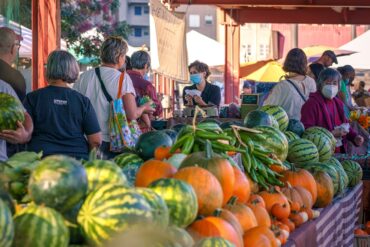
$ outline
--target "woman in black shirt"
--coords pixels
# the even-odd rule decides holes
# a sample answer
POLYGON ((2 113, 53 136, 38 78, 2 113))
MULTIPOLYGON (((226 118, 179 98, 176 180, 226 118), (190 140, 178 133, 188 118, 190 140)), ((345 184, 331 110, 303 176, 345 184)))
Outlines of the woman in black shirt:
POLYGON ((221 99, 221 92, 219 87, 215 85, 210 84, 207 80, 210 74, 211 74, 208 65, 199 61, 195 61, 188 66, 189 71, 190 75, 190 80, 193 85, 185 87, 183 93, 184 104, 189 106, 196 105, 203 106, 210 105, 214 105, 219 106, 221 99), (197 90, 201 92, 201 96, 196 95, 192 96, 186 93, 189 90, 197 90))

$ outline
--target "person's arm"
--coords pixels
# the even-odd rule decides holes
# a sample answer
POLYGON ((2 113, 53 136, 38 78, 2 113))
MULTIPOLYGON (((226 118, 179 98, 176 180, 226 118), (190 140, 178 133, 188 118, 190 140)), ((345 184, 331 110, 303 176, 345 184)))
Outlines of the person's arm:
POLYGON ((91 150, 95 148, 99 148, 102 142, 102 139, 101 132, 97 132, 97 133, 89 135, 87 135, 87 140, 89 145, 89 149, 91 150))
POLYGON ((157 94, 153 85, 149 85, 146 89, 146 91, 148 95, 153 101, 156 106, 155 112, 152 114, 155 116, 159 116, 162 112, 163 110, 162 105, 157 96, 157 94))
POLYGON ((312 101, 308 100, 302 107, 301 112, 301 121, 306 129, 315 126, 317 126, 317 120, 319 116, 319 112, 317 108, 317 104, 313 104, 312 101))
POLYGON ((208 102, 216 105, 219 106, 221 101, 221 90, 217 85, 216 87, 215 85, 214 90, 212 90, 212 93, 210 98, 208 102))
POLYGON ((31 138, 33 130, 33 124, 31 116, 26 112, 24 113, 25 119, 24 123, 22 123, 18 121, 17 124, 17 129, 15 130, 3 130, 0 134, 0 139, 3 139, 10 143, 15 144, 23 144, 29 142, 31 138))
POLYGON ((150 130, 151 127, 151 122, 149 114, 143 114, 141 117, 141 119, 150 130))
POLYGON ((84 134, 86 135, 89 147, 90 150, 94 148, 99 148, 102 142, 101 130, 99 124, 96 114, 96 113, 89 99, 86 98, 86 105, 83 118, 82 127, 84 134))
POLYGON ((139 107, 138 108, 136 102, 134 94, 128 93, 127 93, 122 96, 122 99, 124 103, 124 107, 128 120, 135 120, 139 118, 144 113, 152 113, 156 110, 151 107, 152 101, 148 102, 143 105, 139 107))
POLYGON ((183 101, 184 105, 189 105, 189 106, 193 105, 193 97, 189 96, 191 95, 186 94, 186 89, 187 91, 188 87, 185 87, 183 90, 183 101))

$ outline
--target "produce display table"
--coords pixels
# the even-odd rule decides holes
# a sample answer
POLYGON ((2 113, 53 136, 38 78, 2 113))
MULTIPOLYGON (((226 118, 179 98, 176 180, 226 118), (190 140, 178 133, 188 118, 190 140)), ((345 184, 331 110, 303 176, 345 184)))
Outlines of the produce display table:
POLYGON ((317 219, 307 222, 292 233, 284 247, 308 247, 315 246, 330 247, 353 246, 354 240, 354 234, 353 234, 357 220, 358 219, 361 207, 361 201, 363 189, 363 184, 360 183, 340 197, 335 199, 333 203, 329 206, 320 210, 320 215, 317 219))

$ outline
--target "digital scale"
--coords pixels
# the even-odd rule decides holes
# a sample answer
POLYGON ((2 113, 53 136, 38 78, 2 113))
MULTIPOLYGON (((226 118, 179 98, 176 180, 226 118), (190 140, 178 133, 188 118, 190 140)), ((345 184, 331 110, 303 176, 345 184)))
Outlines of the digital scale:
POLYGON ((260 95, 258 94, 242 94, 241 97, 241 106, 240 110, 241 114, 241 118, 244 119, 248 113, 254 110, 258 109, 259 105, 260 95))
MULTIPOLYGON (((206 113, 207 117, 218 117, 219 115, 219 111, 217 107, 218 106, 206 106, 200 108, 206 113)), ((195 112, 195 107, 192 107, 188 106, 183 109, 183 117, 193 117, 195 112)), ((199 115, 197 116, 202 117, 202 114, 200 113, 197 114, 199 115)))

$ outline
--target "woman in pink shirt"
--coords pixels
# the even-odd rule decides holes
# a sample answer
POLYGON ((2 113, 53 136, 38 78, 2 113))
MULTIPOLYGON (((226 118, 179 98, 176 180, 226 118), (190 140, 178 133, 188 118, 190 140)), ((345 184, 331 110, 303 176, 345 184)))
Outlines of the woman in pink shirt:
POLYGON ((342 138, 343 145, 337 146, 336 151, 338 153, 345 153, 346 151, 348 141, 352 141, 355 145, 360 146, 365 139, 350 128, 348 133, 341 129, 334 129, 344 123, 348 123, 348 120, 345 116, 343 107, 343 103, 337 96, 341 77, 338 71, 328 68, 321 72, 318 79, 318 89, 316 93, 311 93, 307 102, 303 106, 301 112, 301 120, 305 127, 306 128, 317 126, 325 128, 332 132, 337 139, 342 138))

